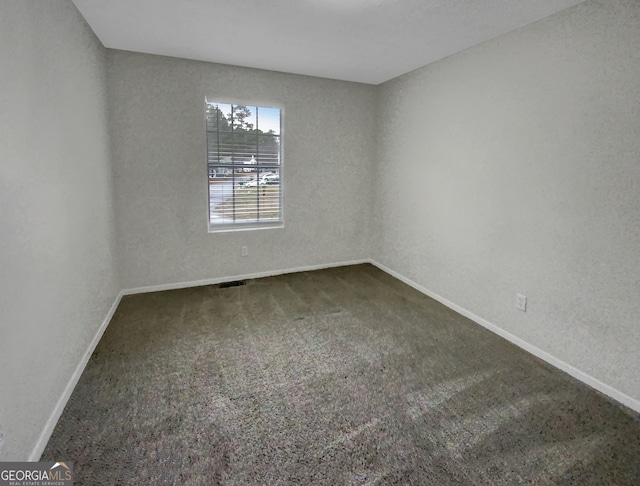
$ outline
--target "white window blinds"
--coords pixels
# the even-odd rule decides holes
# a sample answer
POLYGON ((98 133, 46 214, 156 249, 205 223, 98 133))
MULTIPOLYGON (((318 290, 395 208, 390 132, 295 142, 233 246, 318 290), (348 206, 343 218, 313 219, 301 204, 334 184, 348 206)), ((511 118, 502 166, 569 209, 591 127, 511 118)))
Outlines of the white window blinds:
POLYGON ((209 199, 209 220, 210 228, 215 229, 233 228, 239 226, 259 226, 282 223, 282 202, 283 198, 282 165, 281 109, 274 108, 207 101, 205 105, 209 199))

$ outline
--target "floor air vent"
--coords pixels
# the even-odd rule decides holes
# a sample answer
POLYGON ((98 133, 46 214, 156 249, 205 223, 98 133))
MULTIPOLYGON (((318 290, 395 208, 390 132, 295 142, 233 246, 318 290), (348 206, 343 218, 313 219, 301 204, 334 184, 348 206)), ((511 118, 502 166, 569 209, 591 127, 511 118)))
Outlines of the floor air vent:
POLYGON ((244 280, 239 280, 241 281, 236 281, 226 282, 219 284, 218 288, 225 288, 243 286, 246 284, 244 280))

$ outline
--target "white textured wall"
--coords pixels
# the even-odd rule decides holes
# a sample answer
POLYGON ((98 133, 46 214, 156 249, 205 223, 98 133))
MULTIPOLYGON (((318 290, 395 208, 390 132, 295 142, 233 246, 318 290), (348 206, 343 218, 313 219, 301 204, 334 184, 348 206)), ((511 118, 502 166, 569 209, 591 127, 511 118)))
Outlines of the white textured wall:
POLYGON ((369 232, 374 133, 375 91, 373 86, 112 50, 109 77, 111 119, 121 273, 125 288, 175 283, 361 259, 370 256, 369 232), (284 107, 285 228, 208 234, 207 177, 203 104, 205 96, 218 101, 237 100, 284 107), (241 245, 249 246, 249 257, 241 257, 241 245))
POLYGON ((634 398, 640 399, 640 96, 640 1, 601 0, 587 2, 380 86, 380 111, 377 206, 379 213, 377 260, 434 292, 634 398), (530 303, 526 314, 514 309, 514 296, 518 291, 527 295, 530 303))
POLYGON ((71 2, 55 0, 39 1, 1 0, 0 5, 0 272, 0 430, 1 437, 0 460, 26 460, 63 391, 119 291, 114 270, 115 239, 113 218, 106 105, 106 73, 103 49, 71 2))

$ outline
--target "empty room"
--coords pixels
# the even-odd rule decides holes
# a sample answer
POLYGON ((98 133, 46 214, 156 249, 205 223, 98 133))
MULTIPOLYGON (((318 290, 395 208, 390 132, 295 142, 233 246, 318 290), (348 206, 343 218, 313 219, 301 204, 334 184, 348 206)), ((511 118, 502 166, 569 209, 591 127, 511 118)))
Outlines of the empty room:
POLYGON ((640 3, 636 0, 240 0, 0 0, 0 484, 45 484, 48 477, 66 484, 260 485, 640 484, 640 3))

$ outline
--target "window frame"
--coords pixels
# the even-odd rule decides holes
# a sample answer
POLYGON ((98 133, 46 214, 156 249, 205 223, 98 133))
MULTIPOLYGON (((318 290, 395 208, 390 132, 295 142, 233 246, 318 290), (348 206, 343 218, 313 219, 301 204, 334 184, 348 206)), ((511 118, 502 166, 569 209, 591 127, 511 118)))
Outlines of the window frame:
MULTIPOLYGON (((207 225, 209 233, 230 232, 263 229, 283 228, 285 220, 284 211, 285 201, 284 178, 284 160, 285 156, 284 137, 284 108, 281 104, 272 102, 258 102, 220 97, 215 98, 206 96, 204 101, 205 157, 207 193, 207 225), (209 162, 209 133, 217 133, 208 130, 207 123, 207 108, 209 104, 215 104, 275 109, 279 110, 280 127, 278 136, 279 142, 279 164, 260 163, 256 162, 257 164, 209 162), (262 168, 266 170, 274 168, 278 170, 279 180, 279 219, 273 219, 261 221, 250 220, 246 222, 242 220, 222 223, 213 223, 211 220, 210 167, 223 167, 231 169, 234 179, 236 174, 235 170, 240 166, 244 168, 253 167, 257 169, 262 168)), ((236 186, 233 182, 233 197, 235 197, 236 186)))

